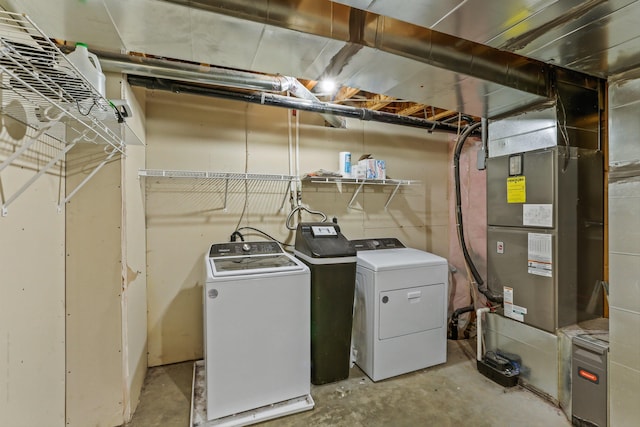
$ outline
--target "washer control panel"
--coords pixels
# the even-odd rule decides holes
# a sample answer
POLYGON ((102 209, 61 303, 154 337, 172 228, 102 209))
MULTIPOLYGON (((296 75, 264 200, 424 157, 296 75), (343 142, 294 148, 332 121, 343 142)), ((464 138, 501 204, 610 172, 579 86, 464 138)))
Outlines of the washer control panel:
POLYGON ((270 241, 261 241, 259 242, 234 242, 215 244, 212 245, 209 252, 209 257, 216 258, 230 256, 266 255, 267 254, 279 254, 284 252, 280 245, 276 242, 270 241))

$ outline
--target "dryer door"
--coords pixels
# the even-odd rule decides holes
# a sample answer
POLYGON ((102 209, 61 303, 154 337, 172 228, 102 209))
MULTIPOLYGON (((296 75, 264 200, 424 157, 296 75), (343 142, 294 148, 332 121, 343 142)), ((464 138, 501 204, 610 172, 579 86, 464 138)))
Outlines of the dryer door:
POLYGON ((443 327, 445 287, 443 283, 382 292, 379 293, 379 339, 382 340, 443 327))

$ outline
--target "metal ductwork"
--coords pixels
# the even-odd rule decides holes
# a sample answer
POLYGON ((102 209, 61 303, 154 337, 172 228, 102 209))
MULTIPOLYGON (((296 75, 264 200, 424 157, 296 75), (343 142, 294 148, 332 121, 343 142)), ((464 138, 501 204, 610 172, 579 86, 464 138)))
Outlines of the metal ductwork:
POLYGON ((53 39, 85 42, 93 49, 115 52, 138 52, 158 58, 169 58, 200 64, 315 80, 330 75, 341 85, 408 101, 492 119, 552 98, 554 75, 560 66, 604 77, 638 66, 640 55, 634 54, 640 44, 639 30, 630 24, 640 16, 640 1, 615 2, 599 0, 575 2, 513 0, 506 7, 502 0, 443 2, 404 2, 399 8, 397 0, 127 0, 103 0, 81 7, 61 7, 55 2, 44 0, 8 0, 7 4, 48 27, 42 29, 53 39))
POLYGON ((372 92, 485 117, 493 117, 515 109, 538 103, 551 97, 552 65, 389 17, 337 3, 282 0, 164 0, 165 3, 186 6, 208 12, 222 21, 236 21, 249 34, 263 34, 259 30, 268 31, 271 40, 261 35, 257 39, 250 37, 240 42, 240 48, 254 56, 250 69, 273 72, 267 53, 274 49, 272 39, 283 40, 288 46, 295 46, 294 37, 301 38, 309 47, 309 51, 291 51, 291 67, 284 72, 297 77, 313 79, 329 76, 346 86, 355 87, 372 92))
POLYGON ((333 115, 352 118, 367 121, 372 121, 427 129, 429 131, 436 131, 452 133, 457 133, 461 130, 458 125, 447 123, 427 120, 409 116, 403 116, 379 111, 303 99, 263 92, 243 92, 226 89, 222 87, 207 87, 164 79, 131 75, 127 78, 131 85, 143 87, 154 90, 164 90, 179 93, 187 93, 272 106, 314 112, 327 115, 333 115))
MULTIPOLYGON (((137 56, 116 54, 112 53, 94 51, 100 58, 101 65, 104 70, 119 72, 127 74, 157 78, 243 89, 256 90, 271 92, 288 92, 299 98, 314 102, 320 102, 318 98, 295 78, 287 76, 276 76, 232 70, 218 67, 202 65, 137 56)), ((338 128, 346 128, 345 120, 334 115, 322 114, 325 120, 332 126, 338 128)))

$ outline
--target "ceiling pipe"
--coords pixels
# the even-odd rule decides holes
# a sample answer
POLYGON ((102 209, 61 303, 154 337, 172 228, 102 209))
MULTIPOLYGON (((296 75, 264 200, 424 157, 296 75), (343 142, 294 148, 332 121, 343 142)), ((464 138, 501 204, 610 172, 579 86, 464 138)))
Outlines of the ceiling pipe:
MULTIPOLYGON (((199 65, 182 62, 92 50, 99 58, 103 70, 141 76, 235 88, 273 92, 288 92, 299 98, 315 102, 319 102, 318 98, 295 78, 287 76, 276 76, 233 70, 207 65, 199 65)), ((334 115, 322 113, 323 118, 332 126, 338 128, 346 128, 345 120, 334 115)))
POLYGON ((263 92, 242 92, 226 89, 222 87, 207 87, 164 79, 136 76, 129 76, 128 80, 131 85, 144 87, 148 89, 170 91, 176 93, 186 93, 266 105, 333 115, 358 119, 426 129, 430 132, 437 131, 457 134, 460 130, 458 125, 423 119, 415 117, 393 114, 380 111, 296 98, 263 92))

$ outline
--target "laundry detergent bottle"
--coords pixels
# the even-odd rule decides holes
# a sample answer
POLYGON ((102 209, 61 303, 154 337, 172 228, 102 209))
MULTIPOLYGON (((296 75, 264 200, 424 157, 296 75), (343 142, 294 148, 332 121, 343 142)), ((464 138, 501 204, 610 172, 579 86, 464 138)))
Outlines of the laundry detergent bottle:
POLYGON ((99 92, 101 96, 105 97, 105 76, 102 71, 99 61, 96 55, 88 51, 87 45, 83 43, 76 43, 75 50, 67 55, 66 58, 79 70, 89 83, 99 92))

